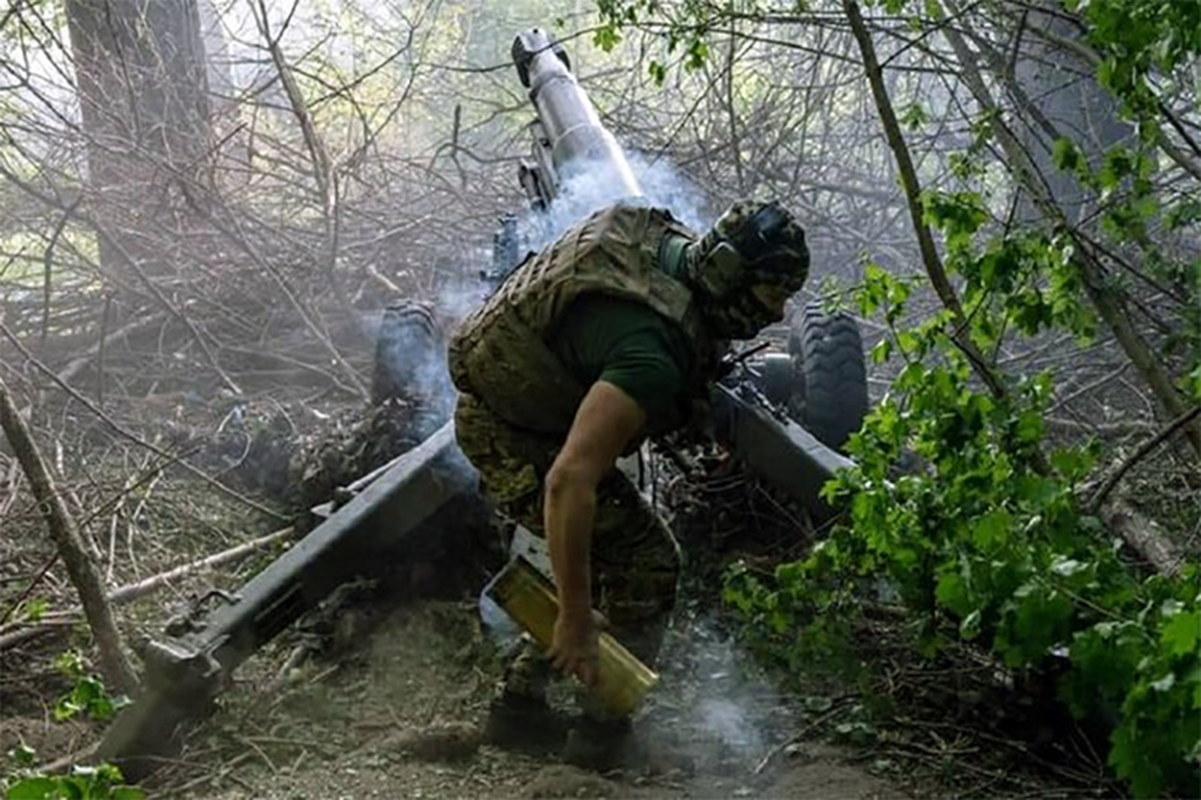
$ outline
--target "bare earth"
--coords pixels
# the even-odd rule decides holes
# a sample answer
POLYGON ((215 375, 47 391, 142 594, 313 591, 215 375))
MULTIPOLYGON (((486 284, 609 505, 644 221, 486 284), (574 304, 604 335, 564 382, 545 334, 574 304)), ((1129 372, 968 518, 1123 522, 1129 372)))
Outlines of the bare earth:
MULTIPOLYGON (((702 621, 683 620, 668 644, 662 666, 663 680, 639 717, 636 731, 644 755, 628 768, 601 776, 565 765, 552 753, 531 756, 483 744, 479 733, 500 670, 493 645, 480 633, 473 604, 422 601, 394 609, 361 645, 341 655, 315 661, 288 675, 285 687, 264 692, 286 656, 285 647, 273 648, 245 665, 222 710, 191 735, 179 762, 146 785, 156 797, 289 799, 494 797, 499 798, 644 798, 657 797, 904 798, 913 793, 870 773, 862 755, 818 742, 789 741, 814 718, 838 712, 827 708, 807 713, 795 698, 777 692, 702 621)), ((556 693, 557 703, 570 696, 569 686, 556 693)))

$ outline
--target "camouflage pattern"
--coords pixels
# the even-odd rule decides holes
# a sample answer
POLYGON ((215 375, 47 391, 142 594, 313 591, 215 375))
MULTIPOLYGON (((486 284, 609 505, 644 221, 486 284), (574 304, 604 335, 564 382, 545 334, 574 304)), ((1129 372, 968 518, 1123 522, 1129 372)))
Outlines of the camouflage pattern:
POLYGON ((693 347, 695 368, 690 380, 693 395, 704 395, 717 367, 721 347, 710 335, 689 287, 658 269, 660 244, 670 233, 694 241, 697 234, 673 220, 668 211, 641 206, 618 204, 591 215, 552 244, 517 267, 496 293, 460 325, 450 344, 450 371, 458 390, 485 399, 494 413, 518 428, 543 433, 566 434, 587 389, 566 370, 547 341, 575 299, 586 293, 601 293, 642 302, 681 327, 693 347))
MULTIPOLYGON (((692 406, 703 408, 726 339, 744 330, 757 334, 765 307, 753 298, 749 288, 759 282, 799 288, 807 272, 808 259, 801 228, 776 204, 739 204, 726 213, 703 240, 660 209, 620 204, 591 215, 541 252, 527 258, 486 302, 462 323, 450 343, 449 362, 452 379, 460 392, 455 418, 459 447, 479 471, 482 491, 505 513, 535 533, 543 533, 543 484, 587 390, 560 362, 548 340, 576 298, 589 292, 640 301, 680 327, 693 345, 695 366, 690 377, 692 406), (678 281, 662 269, 660 259, 682 254, 687 278, 678 281)), ((615 637, 649 666, 655 663, 675 600, 681 553, 669 531, 622 472, 614 470, 599 483, 591 553, 593 594, 615 637)), ((542 696, 550 671, 543 655, 528 644, 506 672, 506 692, 532 697, 542 696)), ((604 717, 598 701, 584 697, 584 713, 604 717)), ((683 413, 676 426, 690 422, 683 413)))
POLYGON ((754 297, 750 288, 760 284, 781 286, 793 293, 801 289, 808 275, 809 255, 803 230, 790 214, 777 203, 742 201, 735 204, 723 214, 701 240, 688 249, 686 265, 689 281, 700 290, 698 299, 704 316, 712 325, 716 336, 733 339, 753 338, 763 327, 776 321, 771 311, 754 297))
MULTIPOLYGON (((681 553, 670 532, 623 473, 615 469, 599 483, 591 555, 592 583, 597 605, 608 620, 610 632, 632 652, 650 666, 654 664, 674 605, 681 553)), ((536 534, 543 535, 543 480, 562 444, 562 437, 534 433, 513 426, 472 395, 461 394, 455 414, 456 433, 461 450, 479 471, 482 490, 506 514, 536 534)), ((508 690, 535 695, 540 691, 536 685, 548 673, 538 654, 527 650, 509 670, 508 690)))

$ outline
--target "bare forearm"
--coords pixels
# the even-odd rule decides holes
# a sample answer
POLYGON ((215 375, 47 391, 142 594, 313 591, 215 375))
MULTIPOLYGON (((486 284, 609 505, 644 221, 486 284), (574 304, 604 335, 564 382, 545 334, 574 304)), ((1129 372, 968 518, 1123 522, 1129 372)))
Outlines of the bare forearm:
POLYGON ((544 520, 552 566, 555 576, 561 610, 569 615, 590 613, 592 602, 590 580, 590 550, 596 507, 596 487, 576 477, 565 477, 548 481, 544 514, 544 520))
POLYGON ((583 399, 564 444, 546 477, 544 521, 560 606, 548 655, 556 668, 576 675, 588 686, 594 686, 599 675, 598 630, 593 618, 590 579, 590 551, 597 508, 597 486, 645 421, 645 414, 639 405, 615 385, 597 380, 583 399))

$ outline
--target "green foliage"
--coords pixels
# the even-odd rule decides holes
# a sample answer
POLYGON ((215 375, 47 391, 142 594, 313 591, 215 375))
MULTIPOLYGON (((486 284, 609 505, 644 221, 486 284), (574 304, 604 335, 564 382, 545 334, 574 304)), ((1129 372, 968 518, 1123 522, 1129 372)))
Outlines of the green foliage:
MULTIPOLYGON (((1098 459, 1092 446, 1044 453, 1043 416, 1052 392, 1049 374, 1009 379, 1006 399, 980 393, 969 362, 948 335, 950 312, 939 312, 912 328, 901 327, 914 285, 868 263, 857 299, 863 315, 881 315, 891 333, 871 350, 874 362, 903 361, 891 391, 850 443, 858 466, 825 487, 827 497, 848 507, 849 521, 803 560, 780 565, 772 574, 737 565, 726 574, 723 597, 740 612, 751 644, 789 670, 812 671, 814 662, 853 664, 847 635, 865 601, 903 602, 913 611, 922 650, 932 654, 952 641, 969 640, 1014 668, 1039 668, 1065 656, 1071 664, 1060 687, 1066 704, 1081 717, 1116 708, 1121 719, 1113 735, 1108 762, 1138 796, 1193 789, 1201 756, 1200 577, 1195 569, 1171 581, 1130 571, 1098 520, 1082 514, 1074 495, 1098 459), (916 474, 894 474, 902 455, 922 463, 916 474)), ((1201 202, 1185 190, 1175 199, 1161 191, 1160 93, 1201 51, 1201 3, 1172 0, 1068 0, 1065 5, 1084 19, 1088 44, 1098 53, 1097 80, 1114 95, 1139 136, 1098 153, 1069 138, 1055 142, 1051 159, 1097 202, 1097 227, 1078 240, 1065 219, 1053 214, 1046 227, 1028 226, 998 236, 996 220, 1013 208, 1012 185, 998 186, 993 140, 1002 120, 999 109, 973 121, 970 146, 945 160, 955 184, 922 194, 923 220, 942 233, 945 261, 963 301, 969 339, 987 359, 998 353, 1008 336, 1067 331, 1083 343, 1095 338, 1099 322, 1085 291, 1077 248, 1097 242, 1114 262, 1103 290, 1122 290, 1132 274, 1162 287, 1184 324, 1160 340, 1185 391, 1201 402, 1201 262, 1176 259, 1158 240, 1164 230, 1192 236, 1201 220, 1201 202)), ((721 7, 685 1, 665 11, 652 0, 600 0, 601 17, 613 37, 624 26, 654 17, 667 28, 668 52, 682 51, 686 68, 702 65, 710 53, 697 46, 732 10, 753 17, 758 6, 739 0, 721 7)), ((912 25, 944 16, 937 2, 865 0, 912 25)), ((926 124, 929 112, 916 102, 898 109, 902 123, 912 129, 926 124)), ((666 70, 654 63, 650 76, 662 82, 666 70)))
MULTIPOLYGON (((22 744, 8 751, 9 777, 0 783, 6 800, 141 800, 146 796, 140 788, 125 785, 123 776, 116 766, 106 763, 91 767, 76 766, 66 775, 41 774, 36 768, 37 754, 32 748, 22 744)), ((113 716, 126 702, 123 698, 113 698, 108 694, 99 678, 88 673, 84 659, 78 651, 68 650, 58 656, 53 663, 57 669, 76 682, 71 692, 56 703, 52 713, 58 722, 82 713, 96 720, 104 720, 113 716)))
POLYGON ((923 105, 919 101, 914 101, 906 106, 899 115, 899 121, 910 130, 915 130, 920 128, 929 121, 929 117, 923 105))
POLYGON ((1101 199, 1101 228, 1113 242, 1139 247, 1138 261, 1147 276, 1169 289, 1182 309, 1183 329, 1172 333, 1166 352, 1185 354, 1181 388, 1192 398, 1201 397, 1201 384, 1196 380, 1201 363, 1201 269, 1195 261, 1182 261, 1167 254, 1153 234, 1161 230, 1176 232, 1189 227, 1195 235, 1201 207, 1189 192, 1174 200, 1153 183, 1159 167, 1162 117, 1161 93, 1192 67, 1201 51, 1201 3, 1175 0, 1069 0, 1064 4, 1083 18, 1087 42, 1101 56, 1096 68, 1096 81, 1117 99, 1123 115, 1134 123, 1139 134, 1132 143, 1122 143, 1088 159, 1075 142, 1064 137, 1054 144, 1053 162, 1101 199))
POLYGON ((50 608, 49 601, 45 598, 36 596, 25 599, 18 604, 13 614, 16 619, 31 622, 36 622, 40 620, 50 608))
POLYGON ((665 83, 666 77, 666 67, 659 61, 652 59, 648 64, 648 73, 656 85, 661 87, 665 83))
MULTIPOLYGON (((597 9, 600 22, 593 35, 594 44, 608 53, 621 41, 621 30, 656 16, 667 23, 666 48, 668 55, 682 50, 682 63, 685 70, 692 71, 700 69, 707 63, 711 55, 708 40, 718 10, 708 5, 690 0, 681 6, 681 17, 671 17, 657 0, 597 0, 597 9)), ((763 13, 754 2, 729 5, 726 10, 752 15, 763 13)), ((653 59, 648 68, 653 79, 661 85, 665 77, 665 65, 653 59)), ((804 2, 796 5, 798 13, 804 10, 804 2)))
POLYGON ((7 752, 6 757, 11 764, 19 769, 25 769, 33 766, 36 762, 36 751, 24 744, 20 744, 7 752))
POLYGON ((1180 304, 1182 325, 1170 334, 1164 348, 1167 354, 1183 353, 1185 360, 1182 388, 1190 396, 1198 397, 1194 371, 1201 366, 1201 259, 1185 260, 1172 255, 1159 245, 1154 232, 1161 228, 1171 232, 1195 231, 1201 218, 1201 203, 1191 196, 1165 200, 1152 181, 1159 167, 1153 146, 1139 141, 1130 146, 1117 145, 1103 152, 1096 164, 1091 164, 1071 139, 1061 138, 1054 145, 1053 160, 1057 167, 1072 174, 1081 185, 1093 191, 1101 201, 1101 228, 1113 241, 1139 247, 1141 267, 1147 276, 1171 290, 1180 304))
POLYGON ((19 777, 8 786, 5 794, 6 800, 143 800, 145 793, 140 788, 126 785, 119 769, 112 764, 102 764, 96 767, 75 767, 69 775, 30 775, 19 777))
POLYGON ((1128 114, 1136 118, 1156 115, 1158 111, 1156 96, 1149 79, 1154 71, 1170 72, 1201 51, 1201 4, 1185 0, 1066 0, 1067 9, 1079 12, 1088 24, 1087 39, 1103 55, 1097 71, 1098 81, 1124 102, 1128 114))
MULTIPOLYGON (((1073 491, 1094 466, 1095 453, 1086 447, 1051 452, 1049 472, 1041 471, 1042 413, 1052 393, 1049 375, 1019 381, 1007 401, 976 392, 968 362, 947 338, 942 316, 909 330, 898 329, 911 288, 879 267, 868 265, 858 300, 863 313, 882 313, 893 334, 872 353, 878 361, 899 355, 906 361, 892 388, 848 446, 857 464, 822 489, 827 498, 848 508, 848 521, 802 561, 780 565, 770 577, 735 568, 727 577, 725 595, 780 663, 801 667, 818 646, 835 650, 831 637, 846 630, 864 601, 898 598, 916 615, 921 649, 931 654, 957 638, 977 642, 1013 668, 1039 668, 1057 654, 1067 654, 1071 666, 1061 687, 1065 701, 1081 717, 1103 706, 1121 708, 1121 721, 1113 736, 1109 762, 1139 797, 1187 787, 1197 768, 1201 734, 1196 723, 1201 708, 1201 581, 1195 569, 1177 580, 1139 577, 1127 568, 1097 521, 1078 509, 1073 491), (893 469, 906 452, 923 464, 918 472, 897 477, 893 469)), ((991 242, 980 252, 969 241, 981 218, 974 196, 928 197, 926 215, 961 239, 950 245, 972 298, 995 293, 1001 314, 1016 321, 1023 313, 1020 297, 1036 272, 1066 261, 1056 240, 1033 237, 991 242)), ((1024 324, 1032 333, 1049 326, 1075 324, 1075 312, 1043 297, 1024 324)), ((980 328, 988 313, 975 316, 973 338, 989 338, 980 328)))
POLYGON ((77 650, 68 650, 60 654, 55 660, 55 667, 66 676, 74 681, 71 691, 57 701, 53 709, 54 718, 59 721, 69 719, 79 714, 83 714, 96 721, 110 720, 122 708, 129 704, 127 697, 110 695, 99 676, 88 672, 83 656, 77 650))

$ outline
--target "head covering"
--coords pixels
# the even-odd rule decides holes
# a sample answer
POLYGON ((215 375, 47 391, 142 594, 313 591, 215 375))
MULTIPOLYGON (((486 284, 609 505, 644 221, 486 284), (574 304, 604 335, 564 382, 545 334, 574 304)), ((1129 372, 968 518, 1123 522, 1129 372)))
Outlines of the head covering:
POLYGON ((719 338, 742 339, 754 337, 762 328, 780 320, 776 310, 759 300, 751 291, 753 286, 767 284, 796 292, 802 287, 808 274, 809 256, 803 230, 788 211, 777 202, 740 201, 731 206, 701 239, 689 246, 685 268, 688 281, 698 292, 701 309, 719 338))

